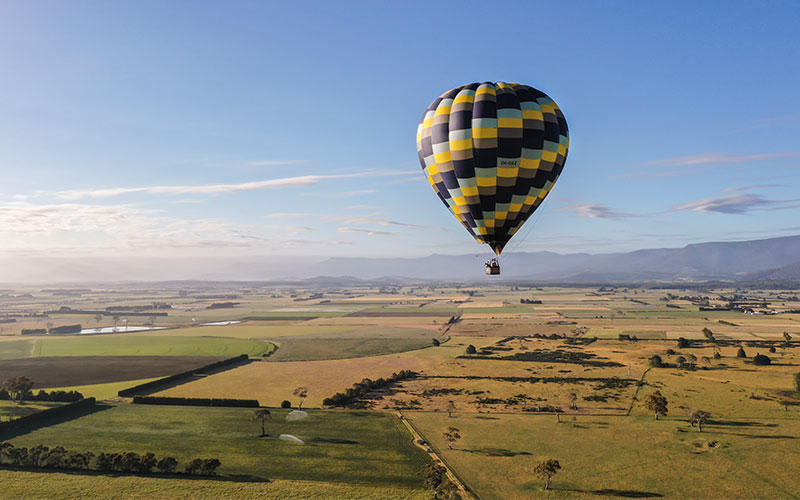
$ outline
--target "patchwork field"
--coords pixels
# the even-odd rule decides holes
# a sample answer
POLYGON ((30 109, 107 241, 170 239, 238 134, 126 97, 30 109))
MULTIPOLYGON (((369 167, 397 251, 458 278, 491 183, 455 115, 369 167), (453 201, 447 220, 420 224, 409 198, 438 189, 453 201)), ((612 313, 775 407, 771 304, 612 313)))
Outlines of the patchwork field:
MULTIPOLYGON (((191 370, 227 358, 208 356, 67 356, 63 357, 42 357, 5 360, 0 364, 0 380, 4 380, 17 376, 24 376, 35 382, 34 389, 60 387, 67 387, 137 380, 137 379, 162 377, 191 370)), ((128 382, 128 386, 134 385, 128 382)))
MULTIPOLYGON (((34 488, 60 487, 64 498, 107 498, 114 487, 134 488, 118 498, 147 498, 147 492, 162 491, 168 498, 430 498, 416 472, 428 460, 393 414, 400 410, 419 430, 423 438, 481 498, 794 498, 800 490, 794 471, 800 466, 800 393, 794 391, 793 378, 800 370, 800 312, 800 302, 793 291, 716 289, 585 288, 478 285, 469 287, 320 288, 232 286, 228 289, 91 290, 65 296, 33 289, 0 303, 0 314, 15 314, 18 322, 0 324, 0 379, 26 374, 41 387, 56 387, 106 399, 133 384, 240 354, 250 355, 252 362, 162 390, 157 396, 246 398, 274 408, 286 399, 297 407, 296 387, 308 388, 303 408, 311 408, 312 418, 301 425, 286 423, 284 410, 274 410, 268 434, 292 433, 307 442, 303 446, 258 436, 251 410, 108 404, 95 413, 16 435, 12 441, 27 446, 38 443, 112 451, 170 451, 183 461, 198 453, 219 455, 225 480, 112 477, 99 481, 91 474, 37 473, 34 488), (118 324, 164 326, 165 330, 85 336, 18 336, 20 328, 41 328, 79 323, 91 327, 118 324), (318 409, 325 398, 402 370, 413 370, 415 376, 355 395, 345 409, 318 409), (166 316, 125 315, 125 311, 97 315, 64 313, 60 308, 89 311, 163 303, 166 316), (546 458, 557 458, 563 467, 546 493, 531 469, 546 458), (669 413, 657 421, 642 402, 657 389, 668 399, 669 413), (686 419, 695 409, 712 413, 701 434, 686 419), (458 428, 461 436, 450 451, 442 436, 449 426, 458 428), (771 365, 755 365, 755 354, 769 355, 771 365), (664 366, 650 367, 656 354, 664 366)), ((6 495, 16 496, 32 473, 0 470, 6 495)), ((36 411, 38 403, 0 403, 0 413, 36 411)))

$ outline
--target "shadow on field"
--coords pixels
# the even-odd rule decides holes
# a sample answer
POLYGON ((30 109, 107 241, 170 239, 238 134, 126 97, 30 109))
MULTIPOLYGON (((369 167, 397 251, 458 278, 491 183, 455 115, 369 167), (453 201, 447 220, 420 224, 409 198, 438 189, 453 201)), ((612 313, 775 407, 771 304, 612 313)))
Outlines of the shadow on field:
POLYGON ((22 471, 31 473, 50 474, 57 472, 63 474, 75 476, 110 477, 142 477, 150 479, 157 479, 172 480, 176 479, 191 480, 206 480, 232 482, 248 482, 269 483, 270 479, 244 474, 217 475, 209 476, 181 474, 131 474, 119 472, 103 472, 91 470, 78 470, 47 468, 36 468, 18 467, 3 465, 2 470, 22 471))
POLYGON ((663 497, 664 495, 658 493, 652 492, 633 490, 604 489, 594 490, 585 490, 565 488, 551 488, 555 490, 567 491, 611 497, 626 498, 654 498, 663 497))
POLYGON ((477 449, 473 450, 469 449, 465 449, 461 450, 471 453, 482 454, 490 456, 494 456, 509 457, 521 455, 531 455, 531 453, 525 451, 517 452, 505 449, 497 448, 485 448, 481 449, 477 449))
MULTIPOLYGON (((731 433, 731 435, 742 437, 752 438, 759 439, 797 439, 797 436, 785 435, 757 435, 738 433, 731 433)), ((723 432, 719 434, 724 434, 723 432)))
POLYGON ((606 496, 628 498, 648 498, 663 497, 663 495, 658 493, 633 490, 600 489, 602 490, 593 490, 585 491, 588 493, 602 496, 606 496))
POLYGON ((771 428, 778 427, 778 424, 771 423, 751 422, 736 421, 716 420, 709 420, 706 425, 726 426, 737 427, 748 427, 771 428))
POLYGON ((112 408, 112 405, 98 404, 77 409, 66 414, 62 414, 33 422, 21 424, 19 427, 15 427, 0 433, 0 440, 6 440, 21 436, 42 428, 60 424, 112 408))
POLYGON ((346 439, 328 438, 324 438, 316 437, 306 441, 312 443, 319 443, 342 444, 346 444, 350 445, 355 444, 360 444, 356 441, 346 439))

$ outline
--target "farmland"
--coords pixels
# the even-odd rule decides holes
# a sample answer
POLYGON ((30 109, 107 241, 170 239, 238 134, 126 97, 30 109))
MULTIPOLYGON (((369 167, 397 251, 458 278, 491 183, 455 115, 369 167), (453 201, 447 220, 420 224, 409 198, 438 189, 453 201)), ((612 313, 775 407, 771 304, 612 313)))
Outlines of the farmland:
POLYGON ((16 446, 34 446, 39 444, 91 451, 95 453, 117 451, 152 452, 159 456, 174 456, 181 464, 199 456, 218 458, 222 463, 219 474, 257 481, 278 479, 359 484, 416 489, 420 486, 413 475, 426 461, 425 455, 411 443, 410 436, 394 415, 369 412, 313 410, 306 419, 291 422, 286 420, 287 410, 275 409, 266 424, 267 437, 259 437, 260 427, 252 418, 252 410, 233 408, 206 408, 201 411, 188 407, 122 404, 100 406, 97 411, 81 418, 34 430, 9 441, 16 446), (304 446, 278 439, 279 434, 290 434, 304 441, 304 446))
MULTIPOLYGON (((793 379, 800 367, 800 302, 793 291, 773 290, 527 287, 476 286, 379 289, 232 288, 212 291, 159 289, 126 293, 94 290, 64 299, 34 291, 3 311, 33 315, 67 306, 82 312, 168 301, 165 317, 57 314, 2 325, 0 373, 6 378, 26 372, 40 387, 55 387, 105 399, 96 412, 15 435, 11 441, 24 447, 39 443, 97 450, 169 453, 182 460, 205 454, 219 455, 225 481, 191 480, 193 498, 242 495, 254 498, 322 497, 341 498, 427 498, 417 471, 427 460, 394 415, 401 413, 478 498, 705 497, 709 498, 792 497, 800 485, 790 471, 800 466, 795 440, 800 438, 800 393, 794 392, 793 379), (240 354, 250 355, 250 362, 162 388, 155 396, 256 399, 273 413, 266 433, 298 435, 305 446, 256 436, 250 409, 134 405, 113 396, 122 388, 240 354), (19 329, 84 322, 93 327, 110 323, 165 327, 161 330, 80 336, 19 336, 19 329), (356 397, 345 409, 322 409, 323 400, 370 379, 376 380, 406 369, 415 375, 356 397), (277 406, 284 400, 298 407, 297 387, 308 389, 302 405, 313 415, 303 425, 287 423, 277 406), (559 460, 563 468, 547 493, 531 471, 535 464, 550 457, 559 460), (644 400, 657 389, 670 401, 668 414, 655 421, 644 400), (699 409, 712 413, 701 434, 687 422, 687 414, 699 409), (450 427, 458 427, 461 437, 450 450, 442 435, 450 427), (238 303, 233 308, 207 309, 223 299, 238 303), (770 356, 770 365, 754 364, 755 354, 770 356), (653 355, 661 357, 661 367, 651 367, 653 355), (366 473, 359 463, 375 464, 366 473)), ((107 485, 93 487, 90 494, 100 499, 110 483, 158 489, 180 499, 187 478, 114 477, 107 485)), ((77 491, 94 476, 51 473, 39 482, 60 481, 77 491)), ((0 471, 11 492, 20 487, 26 472, 0 471)), ((27 411, 6 402, 13 411, 27 411)))

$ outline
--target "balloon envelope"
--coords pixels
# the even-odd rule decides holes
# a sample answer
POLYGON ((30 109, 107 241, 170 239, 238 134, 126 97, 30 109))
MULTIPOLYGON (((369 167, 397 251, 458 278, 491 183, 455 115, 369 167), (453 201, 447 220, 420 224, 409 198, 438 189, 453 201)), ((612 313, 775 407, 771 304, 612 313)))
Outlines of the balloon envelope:
POLYGON ((509 240, 540 205, 561 173, 566 160, 569 144, 567 123, 556 103, 544 93, 531 87, 515 83, 487 82, 464 85, 444 93, 429 106, 418 125, 417 146, 420 163, 428 180, 441 200, 478 242, 487 244, 499 255, 509 240))

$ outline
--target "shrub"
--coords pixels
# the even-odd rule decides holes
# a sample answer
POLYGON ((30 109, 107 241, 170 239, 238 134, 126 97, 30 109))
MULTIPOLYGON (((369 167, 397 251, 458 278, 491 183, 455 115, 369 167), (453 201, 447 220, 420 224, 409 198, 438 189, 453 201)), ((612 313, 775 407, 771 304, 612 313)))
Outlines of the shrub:
POLYGON ((671 349, 667 349, 666 354, 669 355, 673 355, 677 352, 670 348, 671 349))
POLYGON ((719 352, 715 352, 713 356, 713 359, 721 359, 721 354, 719 352))
POLYGON ((178 463, 176 459, 172 457, 165 457, 157 462, 156 467, 160 472, 165 473, 170 473, 170 474, 174 473, 177 467, 178 463))
POLYGON ((688 348, 690 344, 688 340, 682 337, 680 337, 677 341, 677 347, 680 348, 688 348))
POLYGON ((434 338, 432 340, 432 345, 435 346, 440 346, 440 341, 438 339, 434 338))
POLYGON ((186 466, 185 471, 188 474, 193 475, 198 473, 201 469, 203 464, 203 460, 197 458, 193 460, 186 466))
POLYGON ((474 345, 471 344, 467 346, 466 350, 466 354, 476 354, 477 351, 474 345))
POLYGON ((754 364, 760 366, 770 365, 771 364, 771 360, 768 356, 759 354, 754 355, 753 362, 754 364))
POLYGON ((280 405, 282 409, 283 408, 286 409, 291 408, 291 402, 287 400, 283 400, 280 405))
POLYGON ((216 470, 222 463, 217 459, 203 459, 201 467, 201 475, 216 475, 216 470))
POLYGON ((776 353, 776 348, 773 346, 769 348, 769 352, 772 353, 776 353))
POLYGON ((658 368, 663 366, 663 361, 661 357, 657 355, 654 355, 649 358, 649 365, 652 367, 658 368))
POLYGON ((739 358, 745 358, 747 357, 744 349, 740 346, 737 352, 737 355, 735 355, 739 358))

